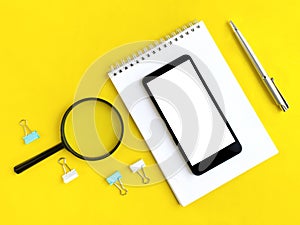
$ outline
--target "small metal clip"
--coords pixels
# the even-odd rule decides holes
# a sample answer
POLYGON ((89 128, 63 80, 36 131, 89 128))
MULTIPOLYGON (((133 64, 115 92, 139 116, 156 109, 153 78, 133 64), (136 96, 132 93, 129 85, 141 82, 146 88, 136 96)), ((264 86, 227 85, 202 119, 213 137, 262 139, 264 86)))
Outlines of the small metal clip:
POLYGON ((106 178, 106 182, 107 181, 109 185, 114 185, 119 189, 120 193, 120 195, 124 196, 125 195, 126 195, 128 191, 124 186, 121 180, 122 176, 119 171, 117 171, 110 176, 106 178))
POLYGON ((140 49, 138 52, 138 56, 142 55, 143 53, 140 49))
POLYGON ((37 132, 38 131, 30 131, 32 130, 28 127, 27 122, 27 120, 23 119, 18 123, 23 127, 23 128, 25 136, 24 135, 23 139, 26 145, 27 144, 28 144, 39 138, 40 138, 40 137, 37 132))
POLYGON ((137 173, 142 179, 142 181, 144 184, 148 184, 150 182, 150 178, 146 175, 144 170, 145 164, 143 160, 144 159, 140 159, 140 160, 136 162, 129 166, 131 170, 133 173, 137 173))
POLYGON ((64 176, 63 174, 62 178, 64 182, 64 183, 68 183, 72 181, 73 180, 78 177, 78 174, 75 169, 69 169, 71 168, 67 165, 66 160, 66 158, 62 157, 60 159, 59 157, 58 163, 62 165, 64 172, 64 176))
POLYGON ((183 31, 179 28, 177 29, 176 30, 177 34, 181 33, 183 31))
POLYGON ((111 65, 110 67, 110 71, 114 71, 115 69, 114 65, 111 65))
POLYGON ((132 56, 133 59, 136 59, 137 57, 136 53, 133 53, 132 56))

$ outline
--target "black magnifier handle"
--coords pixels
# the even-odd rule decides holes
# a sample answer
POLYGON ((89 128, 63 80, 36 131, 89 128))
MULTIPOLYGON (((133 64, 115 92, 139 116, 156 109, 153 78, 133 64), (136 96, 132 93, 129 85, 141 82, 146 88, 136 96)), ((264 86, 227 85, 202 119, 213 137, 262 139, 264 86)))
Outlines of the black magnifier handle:
POLYGON ((14 169, 15 173, 19 174, 36 164, 50 156, 57 152, 65 147, 61 142, 53 147, 37 155, 14 167, 14 169))

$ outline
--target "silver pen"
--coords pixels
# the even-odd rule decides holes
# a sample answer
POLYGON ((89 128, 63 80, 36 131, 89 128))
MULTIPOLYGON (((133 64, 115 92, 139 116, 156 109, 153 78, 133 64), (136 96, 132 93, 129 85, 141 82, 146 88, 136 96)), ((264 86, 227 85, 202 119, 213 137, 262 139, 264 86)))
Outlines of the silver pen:
POLYGON ((266 86, 273 98, 277 105, 285 112, 289 107, 289 106, 284 98, 276 86, 273 78, 270 78, 264 69, 256 56, 248 43, 241 33, 237 28, 231 20, 229 23, 235 35, 250 59, 252 63, 255 68, 266 86))

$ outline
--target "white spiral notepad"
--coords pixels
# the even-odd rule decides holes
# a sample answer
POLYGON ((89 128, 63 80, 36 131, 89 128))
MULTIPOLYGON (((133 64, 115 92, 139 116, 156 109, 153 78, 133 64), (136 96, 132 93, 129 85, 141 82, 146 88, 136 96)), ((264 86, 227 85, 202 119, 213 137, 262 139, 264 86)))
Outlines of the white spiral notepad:
POLYGON ((156 42, 149 49, 145 49, 143 53, 139 52, 138 56, 134 54, 134 57, 118 66, 113 68, 109 73, 110 78, 125 104, 137 126, 154 156, 179 203, 183 206, 187 205, 248 170, 274 155, 278 152, 276 148, 250 104, 215 43, 203 22, 198 22, 182 28, 178 29, 176 33, 172 33, 172 37, 167 36, 167 40, 162 40, 160 43, 156 42), (160 143, 153 143, 152 133, 165 134, 167 130, 163 122, 157 119, 159 115, 149 97, 142 84, 143 77, 158 69, 164 64, 170 62, 184 54, 189 54, 199 67, 198 69, 205 74, 205 71, 201 71, 202 66, 197 63, 200 60, 212 74, 214 82, 218 85, 225 108, 224 113, 228 121, 242 145, 242 152, 236 156, 203 174, 199 176, 193 175, 185 164, 177 147, 170 136, 166 135, 160 143))

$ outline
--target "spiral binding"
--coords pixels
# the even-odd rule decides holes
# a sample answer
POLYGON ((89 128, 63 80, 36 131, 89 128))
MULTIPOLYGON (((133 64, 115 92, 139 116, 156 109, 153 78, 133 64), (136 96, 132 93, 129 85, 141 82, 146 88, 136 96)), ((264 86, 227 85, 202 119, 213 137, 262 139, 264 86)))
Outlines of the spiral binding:
POLYGON ((156 53, 161 51, 169 46, 183 38, 191 33, 195 31, 195 28, 200 28, 200 25, 199 25, 197 20, 194 21, 175 30, 177 31, 174 32, 169 33, 171 34, 165 36, 165 38, 161 38, 159 41, 155 41, 147 47, 145 47, 141 50, 138 51, 125 59, 122 59, 114 65, 111 65, 111 70, 110 68, 109 74, 113 74, 115 76, 120 73, 141 62, 149 58, 156 53))

